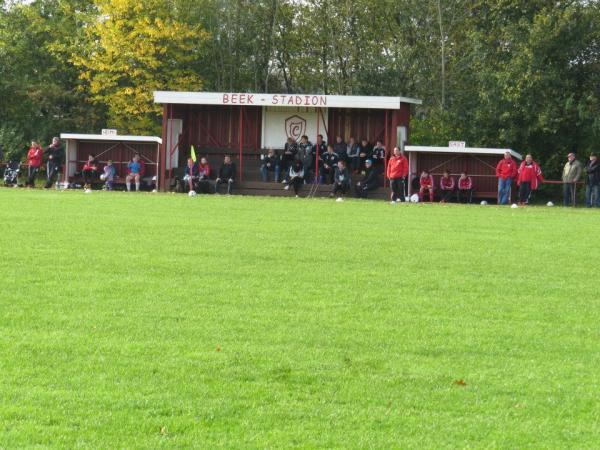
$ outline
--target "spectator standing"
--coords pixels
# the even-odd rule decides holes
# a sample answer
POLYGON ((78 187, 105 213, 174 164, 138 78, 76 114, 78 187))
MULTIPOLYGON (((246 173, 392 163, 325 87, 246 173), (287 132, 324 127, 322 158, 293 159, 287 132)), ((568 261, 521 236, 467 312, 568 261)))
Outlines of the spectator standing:
POLYGON ((30 149, 29 148, 27 156, 28 164, 28 178, 26 184, 26 186, 34 187, 35 183, 35 178, 37 175, 42 164, 43 156, 43 150, 40 145, 36 141, 32 141, 30 149))
POLYGON ((371 158, 373 165, 374 169, 379 173, 383 174, 385 165, 385 149, 381 141, 377 141, 376 144, 371 153, 371 158))
POLYGON ((359 170, 363 170, 364 166, 364 162, 368 159, 372 159, 372 146, 368 143, 367 139, 362 139, 361 143, 359 147, 359 153, 360 165, 359 170))
POLYGON ((520 165, 518 172, 517 185, 519 188, 519 204, 524 205, 529 203, 532 191, 537 190, 540 182, 543 182, 542 172, 540 166, 533 160, 532 155, 528 154, 525 159, 520 165))
POLYGON ((512 158, 511 153, 508 151, 504 153, 504 158, 497 164, 496 171, 496 176, 498 179, 498 204, 503 205, 508 204, 510 201, 512 181, 517 177, 517 164, 512 158))
POLYGON ((589 208, 593 207, 600 208, 600 165, 599 167, 596 153, 590 153, 589 161, 586 167, 587 178, 586 193, 586 206, 589 208))
POLYGON ((314 165, 314 158, 316 153, 312 144, 308 139, 309 138, 305 135, 301 137, 300 145, 299 143, 298 147, 298 151, 297 155, 302 162, 304 172, 303 177, 304 182, 311 182, 314 165))
POLYGON ((54 181, 54 177, 57 175, 62 164, 63 152, 60 141, 59 137, 54 137, 51 145, 46 148, 45 152, 47 156, 47 179, 46 183, 44 187, 47 189, 51 187, 54 181))
POLYGON ((404 155, 402 155, 398 147, 393 148, 393 155, 388 162, 386 175, 390 182, 391 192, 391 202, 405 202, 405 194, 404 181, 406 176, 408 176, 408 161, 404 155))
POLYGON ((348 163, 347 147, 348 147, 341 136, 337 136, 336 138, 336 142, 334 145, 334 152, 338 155, 339 159, 345 161, 343 162, 348 163))
POLYGON ((580 179, 583 169, 582 165, 576 158, 575 154, 571 152, 567 157, 567 161, 563 169, 562 179, 563 183, 563 205, 565 206, 576 205, 576 184, 580 179))
POLYGON ((298 145, 296 141, 292 138, 288 137, 286 142, 284 146, 284 150, 283 154, 281 158, 281 166, 280 168, 284 175, 282 183, 287 183, 288 179, 288 173, 291 166, 298 152, 298 145))

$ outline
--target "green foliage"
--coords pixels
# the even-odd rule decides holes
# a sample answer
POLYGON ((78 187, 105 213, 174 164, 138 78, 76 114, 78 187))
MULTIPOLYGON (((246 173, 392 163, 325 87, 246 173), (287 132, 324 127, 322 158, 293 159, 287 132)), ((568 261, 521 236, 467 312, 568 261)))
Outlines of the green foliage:
POLYGON ((595 448, 600 440, 597 399, 599 296, 589 268, 600 248, 595 239, 571 239, 567 236, 595 236, 598 226, 597 211, 556 208, 511 208, 449 205, 390 205, 385 202, 310 200, 147 194, 52 192, 0 189, 3 223, 0 248, 7 249, 0 260, 0 368, 0 448, 374 448, 595 448), (43 239, 30 230, 43 225, 43 239))

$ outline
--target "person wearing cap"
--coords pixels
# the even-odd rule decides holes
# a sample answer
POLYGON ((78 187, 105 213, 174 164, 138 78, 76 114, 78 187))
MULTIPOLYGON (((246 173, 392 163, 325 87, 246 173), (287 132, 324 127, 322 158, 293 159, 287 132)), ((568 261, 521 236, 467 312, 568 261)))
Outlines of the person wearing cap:
POLYGON ((531 154, 527 154, 525 160, 520 165, 518 172, 517 185, 519 188, 519 203, 522 205, 528 204, 529 202, 532 191, 537 190, 539 183, 544 181, 540 167, 533 159, 531 154))
POLYGON ((586 206, 589 208, 593 207, 600 208, 600 165, 599 167, 596 153, 590 153, 589 161, 585 169, 587 174, 586 197, 586 206))
POLYGON ((454 178, 450 175, 448 170, 444 170, 443 175, 440 179, 441 203, 445 203, 450 201, 453 195, 455 187, 455 182, 454 178))
POLYGON ((405 202, 405 190, 404 183, 405 179, 408 175, 409 168, 408 167, 408 161, 404 155, 402 155, 399 148, 395 147, 393 150, 393 155, 388 162, 386 175, 390 182, 391 191, 391 202, 405 202))
POLYGON ((508 204, 510 201, 511 188, 513 179, 515 179, 517 175, 517 164, 512 158, 511 151, 504 152, 504 158, 496 165, 496 176, 498 179, 498 204, 503 205, 508 204))
POLYGON ((356 196, 360 198, 368 198, 368 191, 373 191, 377 189, 379 185, 378 176, 378 172, 374 169, 372 160, 368 159, 365 162, 365 173, 362 179, 356 183, 355 188, 356 196))
POLYGON ((425 191, 428 191, 429 197, 429 201, 432 202, 434 201, 434 179, 429 170, 423 170, 419 182, 420 186, 419 193, 419 202, 423 202, 424 196, 425 191))
POLYGON ((575 206, 576 202, 576 184, 580 179, 583 169, 582 165, 576 158, 575 154, 572 152, 567 155, 567 161, 563 169, 562 177, 563 185, 563 205, 568 206, 572 205, 575 206))

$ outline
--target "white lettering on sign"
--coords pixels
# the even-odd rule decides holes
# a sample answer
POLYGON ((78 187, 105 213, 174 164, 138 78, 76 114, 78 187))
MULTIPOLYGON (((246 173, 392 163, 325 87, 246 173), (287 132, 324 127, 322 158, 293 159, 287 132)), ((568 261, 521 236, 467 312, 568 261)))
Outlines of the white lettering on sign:
POLYGON ((115 129, 102 129, 102 130, 101 134, 103 135, 112 136, 116 136, 117 134, 117 130, 115 129))
POLYGON ((449 148, 465 148, 466 146, 466 142, 464 141, 449 141, 449 148))

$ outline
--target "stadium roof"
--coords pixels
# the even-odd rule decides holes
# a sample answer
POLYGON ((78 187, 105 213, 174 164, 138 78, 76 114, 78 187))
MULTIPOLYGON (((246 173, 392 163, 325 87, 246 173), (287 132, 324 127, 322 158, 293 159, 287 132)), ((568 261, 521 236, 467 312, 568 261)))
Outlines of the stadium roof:
POLYGON ((387 109, 392 110, 401 108, 401 103, 422 105, 422 100, 405 97, 367 96, 351 96, 308 94, 273 94, 239 93, 197 92, 154 91, 154 102, 161 104, 225 105, 291 107, 351 108, 370 109, 387 109))
POLYGON ((523 158, 521 154, 511 149, 482 148, 472 148, 450 147, 439 147, 417 146, 405 146, 405 151, 411 152, 430 153, 452 153, 488 155, 502 155, 506 152, 510 152, 515 158, 522 160, 523 158))
POLYGON ((154 142, 162 145, 162 139, 158 137, 154 136, 142 136, 120 135, 85 134, 80 134, 62 133, 60 136, 61 139, 66 140, 70 139, 75 140, 97 141, 118 142, 154 142))

